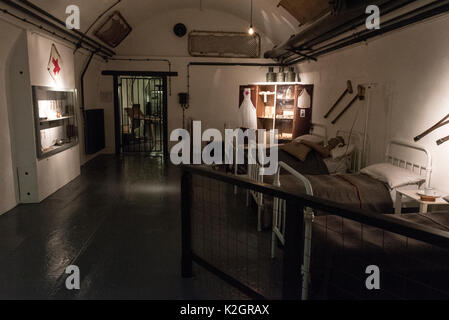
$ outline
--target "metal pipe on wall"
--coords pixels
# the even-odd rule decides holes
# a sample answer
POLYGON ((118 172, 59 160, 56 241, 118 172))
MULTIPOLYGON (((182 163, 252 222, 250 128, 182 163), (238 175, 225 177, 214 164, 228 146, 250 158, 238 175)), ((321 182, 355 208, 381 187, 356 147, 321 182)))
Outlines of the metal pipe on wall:
MULTIPOLYGON (((121 61, 140 62, 166 62, 168 65, 168 72, 171 73, 171 69, 172 65, 171 61, 168 59, 148 58, 109 58, 106 60, 117 61, 121 61)), ((172 88, 171 81, 172 83, 171 77, 168 77, 168 86, 169 96, 172 96, 172 88)))
MULTIPOLYGON (((65 22, 62 21, 53 15, 44 10, 27 0, 17 0, 22 3, 28 7, 49 18, 54 21, 63 26, 65 26, 65 22)), ((84 33, 78 30, 74 29, 73 32, 80 36, 81 36, 80 41, 85 39, 90 42, 92 43, 99 48, 101 48, 110 53, 110 55, 115 55, 114 51, 102 45, 102 44, 88 36, 87 35, 88 31, 84 33)))
POLYGON ((95 54, 93 51, 88 58, 88 59, 84 68, 81 75, 80 93, 81 99, 81 105, 80 107, 82 115, 83 121, 83 128, 84 134, 85 148, 86 154, 88 154, 87 145, 87 127, 85 109, 85 97, 84 82, 84 78, 86 73, 95 54))
POLYGON ((84 117, 85 105, 84 83, 84 78, 87 71, 89 67, 95 53, 91 53, 82 72, 81 77, 80 91, 81 101, 81 110, 83 114, 83 118, 84 117))
MULTIPOLYGON (((117 0, 115 3, 110 6, 99 15, 94 21, 86 30, 83 34, 83 32, 80 32, 81 36, 80 40, 80 44, 83 40, 84 39, 89 37, 87 35, 91 29, 106 13, 116 6, 121 2, 121 0, 117 0)), ((24 1, 29 2, 26 0, 21 0, 19 1, 24 1)), ((76 52, 76 51, 78 48, 74 51, 76 52)))
MULTIPOLYGON (((394 18, 386 22, 384 22, 382 28, 374 31, 366 30, 357 33, 331 43, 321 48, 311 51, 309 54, 317 57, 337 50, 379 36, 415 23, 444 13, 449 11, 449 1, 444 1, 438 0, 410 12, 394 18)), ((284 62, 290 66, 305 61, 305 59, 301 57, 284 62)))
MULTIPOLYGON (((346 10, 342 10, 341 14, 333 15, 329 14, 320 21, 312 25, 302 32, 292 37, 285 43, 264 53, 265 58, 281 59, 285 59, 295 55, 290 51, 294 49, 299 50, 310 49, 314 46, 329 40, 352 30, 356 27, 365 23, 366 19, 365 9, 361 12, 360 8, 364 8, 363 1, 361 5, 351 5, 346 10)), ((384 15, 407 5, 416 0, 392 0, 388 1, 384 0, 372 1, 368 4, 378 5, 384 15)), ((340 4, 339 7, 345 7, 340 4)), ((312 53, 308 52, 309 56, 312 53)))
POLYGON ((232 66, 253 67, 282 67, 286 66, 284 64, 274 63, 252 63, 240 62, 242 63, 236 62, 229 63, 227 62, 190 62, 187 66, 187 91, 189 98, 187 104, 187 108, 191 107, 190 106, 190 67, 193 66, 232 66))
MULTIPOLYGON (((58 24, 63 25, 64 27, 58 25, 54 23, 49 21, 38 14, 10 0, 0 0, 0 1, 26 15, 34 19, 47 25, 56 31, 49 32, 56 36, 63 38, 68 41, 70 40, 59 35, 56 35, 56 32, 61 33, 70 38, 76 41, 75 44, 80 41, 80 37, 76 34, 72 32, 65 28, 65 22, 60 21, 55 16, 54 19, 58 20, 58 24)), ((87 40, 85 39, 80 42, 85 45, 90 51, 94 51, 98 54, 102 53, 104 55, 101 57, 112 57, 115 53, 111 50, 105 47, 98 43, 92 43, 92 40, 87 40)), ((34 24, 25 18, 20 18, 9 12, 10 11, 4 10, 8 13, 25 22, 34 24)), ((43 29, 43 27, 38 25, 39 29, 43 29)))

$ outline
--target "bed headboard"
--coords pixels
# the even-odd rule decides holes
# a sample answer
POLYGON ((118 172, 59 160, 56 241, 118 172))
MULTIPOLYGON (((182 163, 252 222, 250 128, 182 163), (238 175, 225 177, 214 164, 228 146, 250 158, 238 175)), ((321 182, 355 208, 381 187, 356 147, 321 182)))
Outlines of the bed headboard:
POLYGON ((350 162, 350 172, 354 173, 358 173, 362 169, 363 151, 363 142, 364 138, 363 133, 356 131, 351 132, 343 130, 338 130, 335 136, 340 136, 344 138, 346 144, 352 144, 355 146, 355 150, 351 157, 350 162))
POLYGON ((322 124, 312 123, 311 127, 310 134, 321 138, 324 140, 324 141, 326 145, 328 141, 328 137, 327 126, 322 124))
POLYGON ((409 142, 402 140, 398 139, 394 139, 389 142, 387 147, 386 154, 386 161, 398 167, 409 169, 413 172, 425 177, 425 186, 430 187, 432 168, 432 158, 429 150, 415 143, 409 142), (392 148, 393 146, 397 146, 405 148, 413 151, 417 151, 424 154, 426 159, 426 164, 420 164, 416 162, 405 159, 408 157, 400 157, 393 155, 392 148))

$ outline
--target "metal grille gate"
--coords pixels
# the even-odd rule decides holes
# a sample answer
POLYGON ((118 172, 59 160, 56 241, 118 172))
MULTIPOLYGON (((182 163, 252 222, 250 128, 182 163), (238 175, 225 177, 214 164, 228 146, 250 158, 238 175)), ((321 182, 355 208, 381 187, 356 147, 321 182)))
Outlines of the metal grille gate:
POLYGON ((124 153, 145 153, 154 156, 163 156, 164 152, 164 116, 166 103, 165 98, 166 96, 164 78, 160 77, 119 77, 120 122, 121 150, 124 153))

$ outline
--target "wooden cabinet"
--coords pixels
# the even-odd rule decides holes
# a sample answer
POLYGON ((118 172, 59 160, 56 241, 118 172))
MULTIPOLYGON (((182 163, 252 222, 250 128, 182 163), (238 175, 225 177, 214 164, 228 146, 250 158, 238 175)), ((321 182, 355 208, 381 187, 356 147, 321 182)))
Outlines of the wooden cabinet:
POLYGON ((251 100, 256 108, 258 128, 267 130, 278 129, 278 140, 281 142, 287 142, 299 136, 309 133, 311 128, 313 97, 313 85, 309 85, 300 83, 260 83, 240 86, 240 105, 243 100, 243 92, 245 88, 251 88, 251 100))

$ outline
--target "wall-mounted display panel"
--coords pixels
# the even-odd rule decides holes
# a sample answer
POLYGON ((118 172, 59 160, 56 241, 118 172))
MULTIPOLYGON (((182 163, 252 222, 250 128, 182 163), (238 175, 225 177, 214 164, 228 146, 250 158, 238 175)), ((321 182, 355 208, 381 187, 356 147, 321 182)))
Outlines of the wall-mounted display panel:
POLYGON ((78 127, 75 110, 76 100, 76 90, 64 90, 45 87, 33 86, 33 93, 34 108, 35 116, 36 138, 37 155, 39 159, 46 158, 68 149, 78 144, 78 127))

